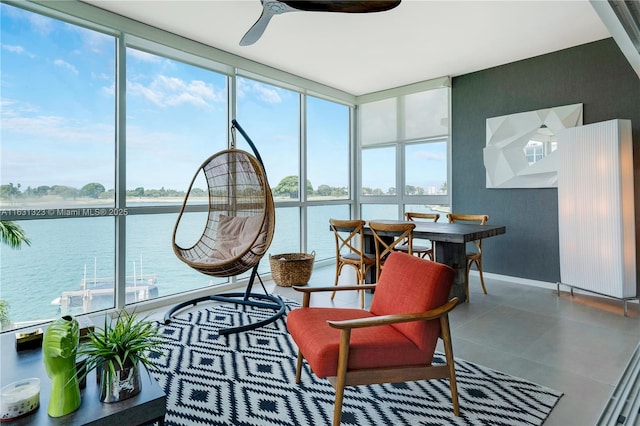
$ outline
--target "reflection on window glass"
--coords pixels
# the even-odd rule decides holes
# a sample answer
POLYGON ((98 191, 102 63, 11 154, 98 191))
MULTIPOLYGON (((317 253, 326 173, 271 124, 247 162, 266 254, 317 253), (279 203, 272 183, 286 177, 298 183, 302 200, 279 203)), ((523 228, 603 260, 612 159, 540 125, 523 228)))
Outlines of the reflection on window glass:
POLYGON ((308 236, 307 241, 308 251, 316 251, 316 261, 332 258, 336 255, 334 234, 330 231, 329 224, 329 219, 341 219, 345 220, 350 219, 350 205, 331 205, 329 206, 316 206, 307 208, 308 218, 308 236))
POLYGON ((441 88, 443 89, 429 90, 404 96, 405 108, 404 112, 405 118, 404 139, 408 139, 425 138, 435 136, 440 136, 448 134, 449 123, 448 114, 448 88, 441 88))
MULTIPOLYGON (((226 149, 228 128, 226 108, 227 96, 226 77, 211 71, 137 50, 128 47, 127 55, 127 202, 129 206, 144 205, 174 204, 182 201, 189 184, 197 169, 208 157, 221 150, 226 149)), ((206 187, 197 187, 191 196, 199 191, 201 197, 206 196, 206 187)))
POLYGON ((539 161, 550 154, 557 149, 557 136, 544 124, 530 139, 523 149, 525 157, 530 165, 539 161))
POLYGON ((31 322, 48 321, 66 314, 74 315, 114 307, 114 219, 110 217, 20 221, 19 224, 25 232, 31 243, 18 250, 11 249, 5 244, 0 245, 2 286, 0 301, 8 303, 8 324, 3 325, 4 329, 26 326, 31 322))
POLYGON ((360 116, 360 140, 362 146, 367 145, 394 141, 398 140, 397 111, 397 102, 396 97, 384 100, 363 104, 359 106, 360 116))
POLYGON ((68 207, 81 205, 113 206, 114 170, 115 111, 114 84, 115 78, 114 59, 116 43, 114 37, 22 10, 2 3, 0 7, 0 38, 2 42, 2 58, 0 68, 2 79, 0 127, 1 152, 0 159, 0 205, 4 207, 68 207))
POLYGON ((382 219, 389 220, 396 220, 400 219, 398 212, 398 206, 394 204, 361 204, 361 218, 367 221, 372 220, 378 220, 382 219))
POLYGON ((308 199, 344 199, 349 197, 349 164, 350 160, 349 149, 349 107, 311 97, 307 97, 307 175, 313 191, 308 193, 308 199))
POLYGON ((447 145, 445 140, 440 142, 418 143, 405 145, 405 195, 445 195, 447 192, 447 145))
MULTIPOLYGON (((265 164, 266 173, 276 202, 282 200, 299 200, 299 95, 294 92, 245 78, 237 77, 237 120, 256 146, 265 164)), ((239 135, 238 137, 238 148, 251 151, 239 135)))
POLYGON ((382 148, 362 149, 362 196, 390 196, 396 194, 396 174, 395 147, 386 147, 382 148))

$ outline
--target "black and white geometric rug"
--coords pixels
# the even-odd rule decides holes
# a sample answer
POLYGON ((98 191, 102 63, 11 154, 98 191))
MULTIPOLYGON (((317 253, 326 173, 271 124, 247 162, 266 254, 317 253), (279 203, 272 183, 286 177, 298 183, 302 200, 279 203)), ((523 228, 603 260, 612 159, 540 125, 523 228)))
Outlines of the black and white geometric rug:
MULTIPOLYGON (((334 390, 327 380, 316 378, 306 366, 300 385, 295 385, 295 368, 297 349, 286 330, 286 316, 268 325, 252 331, 224 336, 218 334, 219 329, 255 321, 269 315, 271 311, 234 304, 211 304, 193 312, 175 316, 169 325, 161 326, 169 342, 163 346, 164 355, 153 360, 160 370, 152 373, 167 395, 166 425, 330 425, 332 419, 334 390)), ((460 417, 453 416, 448 380, 444 379, 394 384, 349 387, 345 389, 342 424, 358 426, 373 425, 541 425, 561 396, 560 392, 456 358, 456 370, 460 407, 460 417)), ((288 311, 299 306, 296 302, 286 301, 288 311)), ((444 361, 444 354, 436 354, 435 363, 444 361)))

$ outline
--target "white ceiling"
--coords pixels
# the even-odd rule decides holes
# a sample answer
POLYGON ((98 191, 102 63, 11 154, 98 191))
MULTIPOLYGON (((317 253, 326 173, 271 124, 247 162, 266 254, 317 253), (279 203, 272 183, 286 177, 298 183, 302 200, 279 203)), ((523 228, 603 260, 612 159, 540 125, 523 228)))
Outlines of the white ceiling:
POLYGON ((125 0, 85 0, 85 2, 214 47, 356 95, 369 93, 443 76, 456 76, 610 37, 609 33, 588 0, 554 1, 550 0, 466 1, 405 0, 395 9, 379 13, 357 14, 297 11, 274 16, 261 39, 252 46, 239 46, 239 41, 262 13, 261 0, 125 0))

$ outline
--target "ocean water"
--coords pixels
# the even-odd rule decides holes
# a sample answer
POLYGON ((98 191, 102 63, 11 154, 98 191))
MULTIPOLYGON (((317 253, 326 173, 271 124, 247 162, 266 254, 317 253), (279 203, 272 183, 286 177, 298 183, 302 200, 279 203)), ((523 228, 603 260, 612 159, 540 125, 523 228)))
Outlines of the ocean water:
MULTIPOLYGON (((19 221, 32 243, 17 251, 4 246, 0 246, 0 297, 9 303, 9 316, 11 321, 17 323, 56 318, 66 313, 78 314, 83 311, 83 306, 75 306, 67 310, 54 302, 66 291, 81 290, 81 279, 103 278, 112 282, 115 266, 115 230, 113 217, 97 217, 44 220, 19 221)), ((177 214, 155 214, 151 215, 131 215, 127 217, 126 271, 128 286, 133 285, 134 276, 136 285, 147 285, 149 276, 154 276, 158 298, 226 282, 227 279, 207 276, 192 269, 178 259, 172 249, 172 237, 177 214)), ((328 225, 330 217, 349 217, 348 205, 310 206, 307 210, 308 233, 306 252, 316 252, 316 261, 335 257, 335 244, 328 225)), ((268 255, 302 251, 299 244, 300 208, 276 208, 276 230, 268 255)), ((190 213, 183 216, 176 238, 180 246, 187 247, 201 235, 206 218, 206 213, 190 213)), ((396 208, 367 206, 366 213, 369 218, 392 218, 396 208)), ((91 299, 86 307, 90 310, 104 309, 113 306, 112 295, 91 299)), ((269 273, 269 259, 267 255, 260 263, 259 273, 269 273)), ((430 211, 422 205, 421 211, 430 211)))

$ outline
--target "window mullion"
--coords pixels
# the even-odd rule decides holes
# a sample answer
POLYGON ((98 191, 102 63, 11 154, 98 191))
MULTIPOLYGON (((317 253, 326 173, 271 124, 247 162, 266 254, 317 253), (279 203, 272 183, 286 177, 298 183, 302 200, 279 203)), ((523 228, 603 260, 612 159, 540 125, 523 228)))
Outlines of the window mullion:
MULTIPOLYGON (((122 35, 116 38, 116 97, 115 101, 116 113, 116 129, 115 160, 116 167, 115 174, 115 208, 126 209, 126 36, 122 35)), ((117 215, 114 217, 115 223, 115 256, 114 275, 116 279, 114 283, 114 301, 116 309, 126 306, 126 215, 117 215)))

